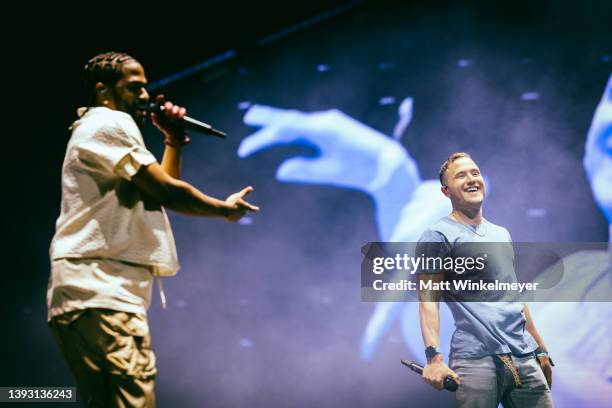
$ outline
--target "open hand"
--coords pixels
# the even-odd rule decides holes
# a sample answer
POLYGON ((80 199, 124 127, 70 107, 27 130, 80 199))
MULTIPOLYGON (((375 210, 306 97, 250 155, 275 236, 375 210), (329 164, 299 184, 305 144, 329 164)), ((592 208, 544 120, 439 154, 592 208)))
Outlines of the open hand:
POLYGON ((244 199, 245 196, 249 194, 253 191, 253 187, 249 186, 238 192, 228 196, 225 202, 228 211, 225 217, 228 221, 232 222, 236 222, 245 215, 247 211, 255 212, 259 211, 259 207, 251 204, 244 199))

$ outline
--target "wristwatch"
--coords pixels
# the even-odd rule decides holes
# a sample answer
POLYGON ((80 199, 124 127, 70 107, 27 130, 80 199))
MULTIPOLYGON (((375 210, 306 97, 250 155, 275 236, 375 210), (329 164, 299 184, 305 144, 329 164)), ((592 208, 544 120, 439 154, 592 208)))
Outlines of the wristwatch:
POLYGON ((441 354, 439 347, 428 346, 425 350, 425 354, 428 361, 430 360, 438 354, 441 354))
POLYGON ((552 367, 553 365, 554 367, 554 363, 552 359, 549 355, 547 351, 545 351, 538 347, 534 352, 536 356, 536 357, 545 356, 547 357, 552 367))

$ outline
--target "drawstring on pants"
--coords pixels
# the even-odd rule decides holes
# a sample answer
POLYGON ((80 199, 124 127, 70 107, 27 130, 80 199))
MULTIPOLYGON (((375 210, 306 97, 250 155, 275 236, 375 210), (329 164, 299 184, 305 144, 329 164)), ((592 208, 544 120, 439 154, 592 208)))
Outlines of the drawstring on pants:
POLYGON ((162 309, 166 309, 166 299, 161 279, 159 274, 157 272, 155 275, 158 288, 159 292, 162 309))

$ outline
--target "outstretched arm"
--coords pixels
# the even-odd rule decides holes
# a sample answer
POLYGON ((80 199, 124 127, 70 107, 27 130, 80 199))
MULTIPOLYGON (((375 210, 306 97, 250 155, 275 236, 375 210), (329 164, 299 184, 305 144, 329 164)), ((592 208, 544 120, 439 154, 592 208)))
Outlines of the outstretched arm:
POLYGON ((175 122, 185 117, 186 109, 166 101, 163 95, 157 95, 157 104, 163 105, 163 114, 151 113, 152 122, 164 135, 164 142, 166 146, 161 164, 153 163, 147 166, 142 166, 132 180, 139 189, 160 204, 182 214, 200 216, 223 216, 229 221, 237 221, 249 211, 259 211, 258 207, 247 202, 244 197, 254 190, 251 186, 247 187, 240 191, 229 196, 225 201, 206 195, 190 184, 180 180, 181 148, 190 141, 183 128, 175 122))
POLYGON ((153 163, 147 166, 142 166, 131 181, 143 192, 160 204, 175 211, 186 215, 205 216, 215 216, 224 217, 229 221, 237 221, 249 211, 259 211, 258 207, 247 202, 244 197, 254 190, 251 186, 247 187, 240 191, 231 195, 225 200, 220 200, 206 195, 190 184, 172 177, 165 172, 159 164, 153 163))

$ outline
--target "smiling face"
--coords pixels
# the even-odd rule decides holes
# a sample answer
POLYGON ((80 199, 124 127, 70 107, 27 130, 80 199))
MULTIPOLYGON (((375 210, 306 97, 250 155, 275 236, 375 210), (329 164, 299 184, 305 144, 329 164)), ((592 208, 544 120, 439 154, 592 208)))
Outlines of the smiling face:
POLYGON ((458 209, 474 210, 480 208, 485 198, 485 188, 483 179, 479 168, 471 158, 467 157, 460 157, 450 163, 443 176, 444 185, 442 187, 442 191, 446 196, 450 198, 453 208, 458 209))

